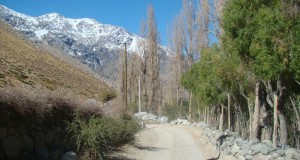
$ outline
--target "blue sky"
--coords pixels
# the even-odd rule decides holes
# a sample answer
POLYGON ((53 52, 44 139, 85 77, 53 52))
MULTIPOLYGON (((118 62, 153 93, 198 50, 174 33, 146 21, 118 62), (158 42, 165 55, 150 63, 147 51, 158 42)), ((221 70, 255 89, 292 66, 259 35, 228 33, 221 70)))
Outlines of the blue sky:
POLYGON ((157 21, 158 28, 160 33, 161 42, 163 45, 167 45, 167 27, 175 16, 179 11, 182 4, 182 0, 1 0, 0 3, 1 4, 18 12, 26 14, 32 16, 39 16, 44 14, 51 13, 55 12, 61 14, 66 17, 71 18, 91 18, 95 19, 100 22, 106 24, 111 24, 116 26, 120 26, 132 33, 139 34, 140 30, 140 24, 142 18, 146 19, 146 13, 148 4, 152 4, 154 8, 157 21))

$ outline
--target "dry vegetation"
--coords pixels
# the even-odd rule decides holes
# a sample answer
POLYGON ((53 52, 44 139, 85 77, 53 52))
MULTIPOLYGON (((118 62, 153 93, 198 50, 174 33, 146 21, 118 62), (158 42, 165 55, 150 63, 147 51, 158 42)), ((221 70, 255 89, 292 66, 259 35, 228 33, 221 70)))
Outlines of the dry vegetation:
POLYGON ((45 87, 50 90, 63 89, 81 95, 103 101, 107 100, 115 96, 114 90, 105 83, 100 81, 94 77, 80 70, 52 55, 40 49, 38 49, 30 43, 23 39, 19 36, 7 26, 1 22, 0 23, 0 87, 11 86, 33 88, 45 87))
POLYGON ((101 103, 115 98, 115 91, 108 82, 103 79, 98 77, 80 65, 76 65, 73 61, 49 52, 39 46, 31 43, 0 21, 0 123, 0 128, 10 122, 20 122, 28 124, 38 123, 44 127, 52 128, 55 126, 63 126, 63 133, 66 134, 66 145, 70 145, 73 150, 78 149, 76 150, 81 159, 98 159, 104 156, 104 154, 121 145, 134 140, 134 135, 138 132, 140 128, 139 124, 128 116, 120 116, 120 118, 107 117, 104 115, 116 115, 116 113, 122 114, 124 108, 116 99, 105 104, 101 103), (113 106, 111 107, 105 107, 100 106, 113 106))
POLYGON ((26 121, 30 120, 35 121, 39 120, 44 121, 44 120, 57 121, 61 122, 65 120, 69 121, 74 118, 75 114, 79 114, 83 118, 89 118, 91 115, 101 117, 102 115, 102 109, 99 103, 89 100, 85 100, 81 97, 69 92, 69 93, 62 90, 51 91, 46 89, 37 89, 33 91, 31 90, 14 87, 5 87, 0 89, 0 116, 2 119, 2 121, 13 119, 23 119, 26 121))

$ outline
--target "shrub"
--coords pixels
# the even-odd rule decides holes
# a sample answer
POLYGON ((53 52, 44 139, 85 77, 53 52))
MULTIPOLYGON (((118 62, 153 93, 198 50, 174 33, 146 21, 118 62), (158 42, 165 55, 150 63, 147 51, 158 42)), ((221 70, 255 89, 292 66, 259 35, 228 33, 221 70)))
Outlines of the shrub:
POLYGON ((111 100, 115 98, 116 96, 117 95, 113 92, 107 92, 100 95, 100 100, 104 102, 110 101, 111 100))
POLYGON ((163 115, 165 115, 170 119, 168 120, 173 120, 179 117, 185 116, 188 115, 188 103, 187 101, 183 101, 182 105, 181 106, 177 106, 169 104, 165 104, 163 108, 163 115))
POLYGON ((102 159, 104 154, 119 146, 134 140, 134 135, 140 130, 140 126, 136 121, 132 119, 130 120, 126 119, 126 120, 120 118, 104 117, 101 118, 97 117, 92 117, 86 120, 82 119, 78 116, 72 121, 72 122, 68 124, 68 132, 71 137, 71 141, 74 140, 75 144, 74 144, 78 152, 84 157, 94 157, 91 159, 102 159))
POLYGON ((31 90, 22 88, 14 87, 7 87, 3 88, 0 88, 0 116, 4 115, 8 112, 11 116, 11 118, 18 117, 24 117, 25 119, 32 118, 35 122, 38 118, 57 121, 72 120, 75 112, 77 111, 81 113, 81 116, 88 117, 92 115, 102 116, 102 111, 100 105, 87 103, 83 98, 79 96, 69 92, 62 90, 58 90, 52 91, 45 89, 37 89, 31 90))

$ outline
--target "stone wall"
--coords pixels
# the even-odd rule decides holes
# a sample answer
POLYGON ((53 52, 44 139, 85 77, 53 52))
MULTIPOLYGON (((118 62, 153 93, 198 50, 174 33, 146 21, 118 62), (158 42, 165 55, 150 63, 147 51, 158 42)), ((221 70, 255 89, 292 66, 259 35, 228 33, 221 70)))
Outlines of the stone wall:
MULTIPOLYGON (((274 147, 271 141, 267 140, 262 141, 256 140, 252 141, 246 140, 240 137, 238 133, 234 132, 230 132, 232 133, 227 133, 220 147, 222 155, 230 155, 234 156, 237 160, 300 160, 300 150, 295 149, 288 146, 274 147)), ((198 123, 198 127, 199 125, 204 131, 204 135, 209 139, 211 143, 215 145, 219 145, 217 139, 222 135, 224 135, 224 133, 217 130, 211 129, 210 126, 204 123, 198 123)))
POLYGON ((75 149, 75 144, 70 144, 74 142, 69 138, 73 135, 67 134, 67 123, 72 122, 74 118, 78 118, 81 120, 85 120, 92 116, 98 117, 102 117, 102 109, 99 102, 98 104, 95 100, 87 100, 84 98, 69 92, 59 90, 55 91, 39 88, 25 88, 12 87, 0 88, 0 160, 15 159, 13 160, 24 159, 32 160, 41 159, 59 159, 59 157, 69 157, 75 155, 68 149, 75 149), (60 156, 66 152, 67 156, 60 156))
POLYGON ((273 147, 272 141, 266 140, 262 141, 256 140, 252 141, 241 138, 239 134, 235 132, 221 132, 218 130, 211 128, 209 125, 202 122, 197 123, 195 122, 190 122, 184 119, 178 119, 169 123, 172 125, 186 125, 196 127, 200 127, 203 131, 204 136, 215 146, 220 146, 221 156, 229 155, 235 157, 236 160, 300 160, 300 150, 287 146, 273 147), (220 136, 224 137, 221 144, 218 140, 220 136))
POLYGON ((66 143, 66 135, 65 126, 61 124, 57 124, 39 120, 34 121, 21 118, 17 119, 1 120, 0 131, 0 159, 8 159, 14 157, 30 157, 33 159, 58 159, 68 148, 66 143))
POLYGON ((147 123, 166 123, 168 122, 168 118, 165 116, 157 116, 151 113, 143 112, 137 112, 139 113, 135 113, 133 117, 137 119, 141 120, 147 123))

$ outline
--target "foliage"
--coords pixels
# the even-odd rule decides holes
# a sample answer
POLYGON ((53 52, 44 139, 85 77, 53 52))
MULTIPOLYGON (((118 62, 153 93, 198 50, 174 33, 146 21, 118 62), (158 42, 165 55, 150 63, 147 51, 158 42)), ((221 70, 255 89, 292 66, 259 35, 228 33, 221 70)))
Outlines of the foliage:
POLYGON ((226 5, 224 12, 223 25, 225 33, 223 37, 223 44, 228 52, 228 53, 240 55, 243 60, 253 67, 257 79, 266 80, 276 80, 282 75, 291 72, 298 72, 298 69, 296 69, 299 65, 297 59, 299 56, 298 48, 296 44, 299 44, 299 35, 297 38, 297 28, 299 21, 287 17, 283 12, 281 1, 277 0, 271 0, 265 1, 261 0, 253 1, 230 0, 226 5))
MULTIPOLYGON (((230 116, 234 116, 230 119, 235 121, 235 130, 238 131, 242 128, 236 127, 242 124, 238 121, 243 121, 244 127, 250 126, 246 123, 245 116, 253 114, 251 104, 254 104, 255 87, 255 83, 258 81, 262 82, 261 93, 259 101, 265 103, 267 112, 271 111, 274 104, 274 95, 279 96, 278 111, 286 116, 291 112, 288 102, 290 96, 295 94, 299 96, 300 64, 300 2, 293 0, 284 1, 280 0, 256 0, 252 1, 242 0, 228 0, 224 5, 222 21, 221 26, 224 31, 219 45, 212 45, 201 50, 201 56, 199 62, 195 63, 188 71, 184 73, 181 79, 181 84, 190 91, 192 91, 199 101, 202 107, 218 106, 227 103, 227 93, 231 98, 231 106, 235 106, 230 116), (244 114, 245 110, 248 114, 244 114)), ((294 119, 288 118, 289 122, 287 128, 291 128, 294 119)), ((284 135, 284 127, 280 126, 281 135, 284 135)), ((264 119, 273 118, 269 115, 265 115, 264 119)), ((279 120, 284 122, 284 117, 279 120)), ((216 111, 212 116, 220 112, 216 111)), ((242 133, 244 136, 248 133, 242 133)), ((296 135, 292 133, 291 137, 296 135)))
POLYGON ((196 94, 200 98, 200 102, 205 106, 210 105, 216 105, 221 103, 225 103, 227 94, 229 92, 237 92, 240 84, 239 82, 245 81, 244 71, 240 70, 243 66, 242 66, 237 58, 231 57, 222 52, 221 48, 216 45, 214 45, 209 48, 203 50, 202 52, 200 61, 195 64, 191 69, 182 76, 181 83, 186 89, 190 90, 196 94))
POLYGON ((184 117, 188 115, 188 110, 189 106, 187 101, 183 101, 181 105, 182 106, 175 106, 171 104, 168 104, 166 103, 163 108, 163 115, 167 116, 168 118, 168 120, 173 120, 179 117, 184 117))
POLYGON ((300 80, 300 16, 298 19, 293 21, 294 25, 294 26, 290 28, 295 32, 293 32, 291 33, 293 37, 293 40, 291 42, 291 48, 292 48, 290 52, 291 66, 292 70, 295 72, 295 76, 297 80, 300 80))
POLYGON ((116 93, 112 92, 107 92, 100 95, 100 100, 104 102, 110 101, 111 100, 115 98, 116 98, 117 94, 116 96, 116 93))
POLYGON ((104 153, 109 151, 120 145, 133 141, 135 135, 140 129, 140 125, 136 121, 132 119, 128 120, 128 118, 124 119, 108 117, 99 118, 95 117, 92 117, 88 119, 83 119, 79 116, 75 116, 77 117, 72 122, 68 124, 68 129, 69 133, 74 141, 76 147, 78 152, 84 154, 88 153, 93 153, 92 157, 95 159, 103 158, 104 153))

